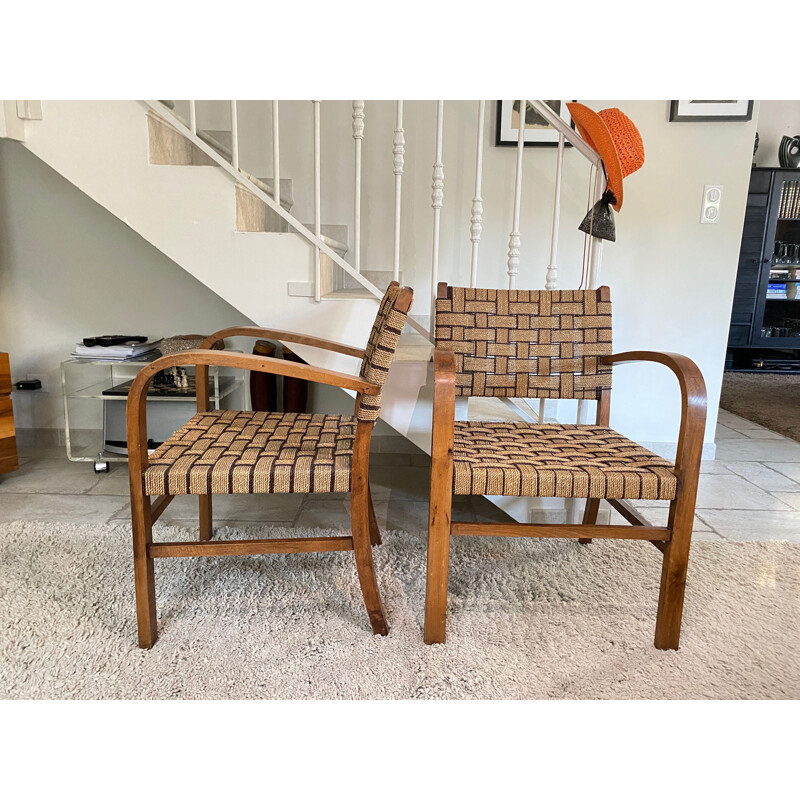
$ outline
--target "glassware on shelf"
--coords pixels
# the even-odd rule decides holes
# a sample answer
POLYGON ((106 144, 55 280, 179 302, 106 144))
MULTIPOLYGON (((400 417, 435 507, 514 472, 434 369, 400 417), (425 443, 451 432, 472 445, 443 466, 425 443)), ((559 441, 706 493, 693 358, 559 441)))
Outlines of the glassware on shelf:
POLYGON ((773 265, 800 265, 800 243, 795 243, 776 241, 774 247, 772 262, 773 265))

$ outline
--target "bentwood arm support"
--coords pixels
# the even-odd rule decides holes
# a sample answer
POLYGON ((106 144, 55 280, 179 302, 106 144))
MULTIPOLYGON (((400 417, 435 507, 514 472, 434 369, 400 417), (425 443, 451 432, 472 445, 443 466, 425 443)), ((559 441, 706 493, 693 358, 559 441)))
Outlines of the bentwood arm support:
POLYGON ((659 649, 677 649, 679 645, 688 560, 693 526, 706 417, 707 404, 705 383, 697 366, 688 358, 677 354, 643 351, 635 351, 612 355, 603 359, 605 365, 629 361, 650 361, 666 365, 677 377, 681 392, 682 412, 675 464, 675 472, 678 484, 676 496, 670 503, 667 527, 670 531, 670 537, 664 546, 655 545, 663 552, 662 568, 654 644, 659 649))
MULTIPOLYGON (((192 365, 200 367, 221 366, 275 374, 350 389, 365 395, 375 395, 380 393, 381 387, 357 376, 295 362, 261 356, 203 349, 186 351, 163 357, 151 362, 139 372, 134 380, 128 395, 127 411, 128 448, 131 474, 147 466, 146 399, 148 386, 156 373, 172 367, 192 365)), ((201 405, 201 392, 198 384, 198 409, 201 405)))
POLYGON ((434 371, 434 389, 432 445, 432 458, 452 458, 453 437, 455 410, 455 385, 456 381, 454 353, 440 348, 436 348, 433 355, 434 371))
POLYGON ((677 476, 685 479, 694 474, 695 482, 701 458, 706 419, 707 397, 704 379, 697 365, 688 357, 673 353, 649 351, 629 351, 608 356, 602 359, 602 364, 615 364, 636 361, 646 361, 659 363, 669 368, 676 376, 680 385, 682 407, 680 429, 675 463, 677 476))
POLYGON ((454 426, 455 404, 455 360, 452 352, 437 348, 434 352, 434 392, 430 492, 428 553, 426 586, 425 639, 426 643, 444 642, 445 638, 447 594, 453 484, 454 426))
POLYGON ((359 348, 303 334, 250 326, 237 326, 220 330, 210 335, 203 342, 200 348, 205 349, 211 348, 217 342, 229 337, 245 337, 262 338, 295 343, 326 350, 357 358, 363 358, 366 352, 363 348, 359 348))

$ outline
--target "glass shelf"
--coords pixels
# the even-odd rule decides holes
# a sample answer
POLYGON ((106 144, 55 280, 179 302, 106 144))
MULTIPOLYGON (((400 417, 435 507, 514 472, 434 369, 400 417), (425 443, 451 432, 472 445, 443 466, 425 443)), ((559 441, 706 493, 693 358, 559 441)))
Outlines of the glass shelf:
MULTIPOLYGON (((67 399, 98 399, 112 401, 127 401, 127 393, 112 394, 106 393, 121 385, 117 383, 113 383, 111 379, 105 379, 73 392, 67 393, 67 399)), ((174 395, 166 395, 151 388, 147 395, 148 401, 183 402, 194 400, 196 396, 192 394, 174 395)), ((239 387, 240 382, 233 377, 221 376, 219 380, 219 391, 216 396, 220 399, 228 396, 239 387)), ((209 381, 209 393, 212 398, 216 395, 213 381, 209 381)))
MULTIPOLYGON (((105 441, 106 415, 116 408, 114 419, 120 419, 120 401, 127 402, 129 389, 138 372, 146 365, 161 357, 160 351, 129 360, 115 360, 71 358, 61 362, 62 395, 64 407, 66 450, 69 461, 94 462, 95 471, 107 471, 109 463, 125 463, 128 459, 126 453, 106 448, 111 444, 117 444, 116 439, 124 439, 124 407, 121 411, 123 431, 117 431, 117 436, 105 441), (74 427, 75 411, 84 403, 84 411, 80 416, 83 426, 74 427), (103 428, 94 427, 98 412, 103 420, 103 428), (112 401, 112 406, 106 405, 106 401, 112 401), (80 405, 73 409, 75 402, 80 405)), ((210 409, 221 409, 223 401, 238 390, 242 390, 242 402, 246 403, 245 381, 240 371, 225 367, 208 366, 210 409)), ((147 403, 182 403, 188 407, 185 413, 191 416, 194 412, 191 408, 197 402, 194 387, 194 367, 186 367, 189 389, 171 389, 151 384, 148 391, 147 403)), ((183 416, 184 411, 172 405, 162 407, 170 420, 183 416)), ((180 425, 179 421, 170 425, 180 425)), ((165 430, 160 436, 167 435, 165 430)))

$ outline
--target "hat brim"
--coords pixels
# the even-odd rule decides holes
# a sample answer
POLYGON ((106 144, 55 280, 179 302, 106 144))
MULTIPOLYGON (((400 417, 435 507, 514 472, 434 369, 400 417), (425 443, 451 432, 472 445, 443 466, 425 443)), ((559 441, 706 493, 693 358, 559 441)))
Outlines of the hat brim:
POLYGON ((567 103, 568 109, 578 131, 587 144, 595 150, 601 158, 605 167, 608 183, 608 188, 614 195, 616 202, 612 207, 617 211, 621 210, 623 199, 623 176, 621 163, 615 147, 613 139, 606 125, 598 114, 581 103, 567 103))

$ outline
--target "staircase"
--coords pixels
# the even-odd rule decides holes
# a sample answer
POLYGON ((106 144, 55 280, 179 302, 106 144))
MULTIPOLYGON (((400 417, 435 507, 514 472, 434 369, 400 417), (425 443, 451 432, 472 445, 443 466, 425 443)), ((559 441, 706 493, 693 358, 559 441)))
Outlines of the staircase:
MULTIPOLYGON (((357 157, 355 226, 321 222, 318 182, 314 221, 304 224, 292 214, 295 204, 293 180, 279 174, 277 197, 275 176, 255 176, 238 165, 235 103, 232 103, 231 128, 196 129, 194 103, 186 120, 172 101, 47 101, 40 119, 15 120, 1 129, 12 130, 25 147, 259 326, 290 330, 357 345, 367 340, 379 299, 391 279, 402 279, 398 255, 400 199, 404 146, 401 100, 393 146, 396 197, 395 258, 392 268, 359 268, 360 182, 359 111, 363 120, 363 101, 355 101, 353 115, 357 157)), ((432 385, 431 345, 427 328, 432 301, 427 286, 415 286, 415 318, 410 318, 383 394, 382 419, 425 452, 430 452, 432 385)), ((533 501, 511 498, 490 498, 520 521, 547 519, 564 512, 562 502, 533 501)), ((537 419, 537 411, 523 402, 489 400, 470 403, 470 417, 537 419)), ((353 358, 292 344, 299 355, 313 365, 347 372, 358 368, 353 358)), ((480 236, 480 172, 470 230, 474 263, 480 236)), ((441 153, 437 150, 433 186, 434 219, 441 208, 441 153)), ((587 253, 595 272, 599 265, 599 241, 592 238, 587 253)), ((512 232, 509 253, 509 279, 512 286, 516 271, 512 232)), ((434 235, 431 292, 436 283, 438 234, 434 235)), ((584 144, 571 129, 552 121, 564 138, 584 144)), ((521 174, 522 145, 520 141, 517 180, 521 174)), ((545 419, 543 403, 538 409, 538 421, 545 419)), ((276 147, 274 162, 277 174, 280 164, 276 147)), ((479 117, 478 154, 482 145, 479 117)), ((464 402, 459 412, 464 417, 468 410, 464 402)), ((519 190, 514 213, 518 219, 519 190)))

